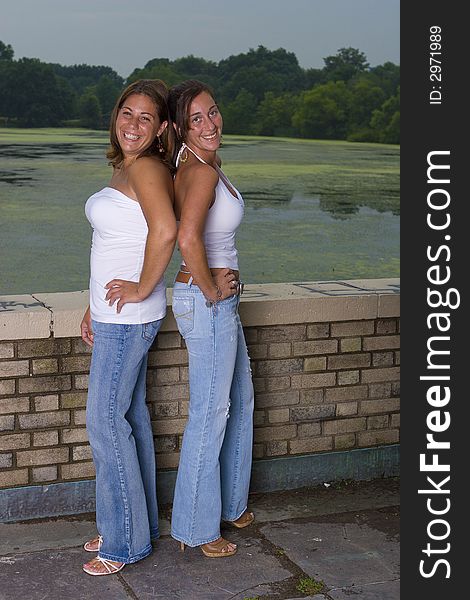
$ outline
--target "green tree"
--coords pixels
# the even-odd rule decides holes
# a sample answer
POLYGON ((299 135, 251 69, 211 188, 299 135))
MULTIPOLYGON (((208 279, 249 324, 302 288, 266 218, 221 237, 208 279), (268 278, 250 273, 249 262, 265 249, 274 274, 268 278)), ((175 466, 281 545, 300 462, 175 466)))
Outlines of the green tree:
POLYGON ((227 133, 242 134, 253 134, 256 116, 256 100, 253 94, 243 88, 239 92, 233 101, 228 104, 223 106, 222 112, 224 121, 224 129, 227 133))
POLYGON ((186 77, 183 77, 178 73, 169 59, 165 58, 156 58, 147 62, 143 68, 137 68, 131 73, 127 79, 127 83, 131 83, 139 79, 161 79, 169 86, 171 86, 181 82, 186 77))
POLYGON ((370 67, 365 54, 357 49, 350 47, 339 49, 336 55, 329 56, 323 59, 325 64, 324 71, 326 80, 331 81, 348 81, 357 75, 366 71, 370 67))
POLYGON ((325 74, 323 69, 316 69, 312 68, 304 71, 304 82, 302 86, 304 90, 310 89, 316 85, 323 83, 327 80, 325 78, 325 74))
POLYGON ((217 95, 225 102, 231 102, 242 88, 253 94, 257 103, 261 101, 267 91, 282 93, 286 91, 299 91, 303 87, 305 76, 304 71, 300 68, 296 56, 282 48, 272 51, 261 45, 256 50, 250 49, 248 53, 231 56, 227 59, 220 61, 218 67, 218 78, 217 95))
POLYGON ((14 52, 12 46, 8 44, 7 46, 3 41, 0 40, 0 61, 12 61, 14 56, 14 52))
POLYGON ((101 76, 96 85, 86 88, 83 94, 95 96, 98 98, 100 110, 102 114, 102 122, 101 126, 107 127, 114 106, 122 90, 122 86, 113 78, 106 74, 101 76))
POLYGON ((99 129, 102 125, 102 114, 98 98, 94 94, 87 92, 79 98, 79 114, 82 126, 92 129, 99 129))
POLYGON ((188 56, 177 59, 172 63, 175 70, 180 76, 182 81, 186 79, 195 79, 200 80, 212 87, 217 83, 217 74, 218 68, 217 63, 192 55, 188 55, 188 56))
POLYGON ((298 102, 298 97, 290 93, 279 95, 272 92, 266 92, 263 100, 258 106, 254 131, 255 135, 282 136, 289 137, 295 135, 295 130, 292 125, 292 117, 296 109, 298 102))
POLYGON ((2 85, 0 96, 0 110, 3 116, 16 119, 21 126, 34 127, 57 126, 73 112, 73 94, 68 85, 57 77, 50 66, 36 59, 23 58, 17 61, 12 61, 3 66, 1 71, 2 85))
POLYGON ((110 81, 114 83, 117 88, 122 89, 124 82, 123 78, 118 75, 111 67, 103 66, 92 66, 84 64, 69 66, 63 66, 59 64, 55 64, 51 63, 50 65, 56 75, 66 80, 79 97, 89 88, 98 84, 101 78, 105 77, 110 81))
POLYGON ((300 94, 298 105, 292 117, 292 122, 301 137, 325 139, 344 139, 347 131, 348 108, 350 103, 350 92, 343 81, 331 82, 321 85, 300 94))
POLYGON ((373 112, 370 124, 372 128, 377 134, 378 141, 385 143, 400 144, 400 89, 398 88, 397 95, 386 100, 381 107, 381 108, 373 112))
POLYGON ((391 62, 387 62, 381 65, 370 69, 369 76, 371 80, 383 90, 387 97, 397 94, 397 89, 400 84, 400 67, 391 62))
POLYGON ((375 137, 369 126, 370 121, 373 111, 380 108, 386 98, 384 91, 369 80, 364 77, 354 82, 350 89, 350 105, 348 113, 348 139, 359 141, 374 141, 375 137))

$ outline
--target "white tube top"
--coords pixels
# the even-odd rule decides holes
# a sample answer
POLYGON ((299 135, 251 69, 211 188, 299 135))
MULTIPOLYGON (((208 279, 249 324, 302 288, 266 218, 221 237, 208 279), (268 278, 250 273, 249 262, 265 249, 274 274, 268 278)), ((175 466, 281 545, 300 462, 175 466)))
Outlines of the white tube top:
POLYGON ((116 311, 117 301, 111 308, 105 298, 107 290, 104 286, 114 278, 138 282, 143 267, 145 246, 148 232, 147 223, 139 203, 114 188, 106 187, 89 197, 85 206, 85 213, 93 229, 90 263, 90 306, 91 318, 99 322, 127 324, 138 324, 145 323, 163 318, 166 313, 166 301, 165 284, 163 278, 158 282, 150 296, 138 303, 127 303, 123 307, 119 315, 116 311))

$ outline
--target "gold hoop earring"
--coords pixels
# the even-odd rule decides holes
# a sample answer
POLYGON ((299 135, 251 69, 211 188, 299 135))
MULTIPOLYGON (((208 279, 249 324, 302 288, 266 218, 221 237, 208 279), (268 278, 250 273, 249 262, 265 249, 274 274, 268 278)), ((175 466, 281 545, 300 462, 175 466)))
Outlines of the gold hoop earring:
POLYGON ((186 147, 180 157, 180 162, 182 163, 186 163, 189 157, 188 153, 186 147))

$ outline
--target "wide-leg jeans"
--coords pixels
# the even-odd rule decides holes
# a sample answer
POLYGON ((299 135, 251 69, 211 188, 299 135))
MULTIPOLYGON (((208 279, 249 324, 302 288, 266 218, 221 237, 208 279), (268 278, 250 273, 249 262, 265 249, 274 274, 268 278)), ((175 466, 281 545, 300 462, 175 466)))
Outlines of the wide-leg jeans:
POLYGON ((189 416, 183 438, 173 504, 171 533, 174 538, 194 547, 220 538, 220 520, 233 521, 240 517, 247 508, 252 459, 254 394, 249 359, 243 331, 238 312, 239 296, 234 296, 209 306, 198 286, 175 282, 173 290, 173 310, 180 332, 185 340, 188 351, 190 395, 189 416))
POLYGON ((152 552, 151 539, 159 537, 156 486, 156 470, 154 445, 150 417, 146 402, 146 373, 148 352, 163 320, 142 324, 117 324, 92 321, 94 340, 91 364, 86 415, 86 424, 96 470, 96 514, 97 528, 103 540, 99 553, 100 557, 117 562, 132 563, 143 558, 152 552))

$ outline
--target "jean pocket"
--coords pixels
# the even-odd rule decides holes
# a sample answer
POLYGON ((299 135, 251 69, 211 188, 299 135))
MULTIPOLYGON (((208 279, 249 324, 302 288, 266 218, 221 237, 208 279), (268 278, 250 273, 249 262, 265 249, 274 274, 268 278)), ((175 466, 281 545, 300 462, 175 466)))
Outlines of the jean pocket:
POLYGON ((172 303, 172 308, 179 332, 184 337, 192 331, 194 327, 194 297, 175 297, 174 295, 172 303))
POLYGON ((142 337, 148 341, 153 342, 160 328, 161 323, 162 319, 150 322, 149 322, 142 325, 142 337))

